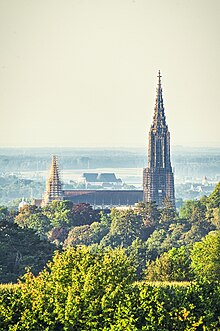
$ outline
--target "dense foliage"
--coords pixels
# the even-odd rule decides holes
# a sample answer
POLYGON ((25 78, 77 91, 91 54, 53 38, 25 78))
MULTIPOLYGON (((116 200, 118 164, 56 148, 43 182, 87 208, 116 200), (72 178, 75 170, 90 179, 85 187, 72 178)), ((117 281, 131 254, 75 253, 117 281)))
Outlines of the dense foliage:
POLYGON ((205 279, 213 281, 220 281, 220 230, 219 231, 213 232, 208 235, 200 242, 195 243, 192 250, 191 257, 192 261, 191 265, 195 275, 197 279, 205 279))
POLYGON ((27 205, 18 212, 10 211, 5 207, 0 207, 0 282, 16 282, 17 277, 22 276, 26 266, 31 269, 14 285, 0 285, 0 329, 12 331, 31 330, 35 331, 82 330, 103 330, 120 331, 157 330, 161 331, 176 330, 192 331, 197 330, 216 331, 220 329, 220 311, 219 307, 220 295, 220 184, 218 184, 212 194, 197 201, 186 201, 178 214, 173 208, 169 200, 165 200, 163 208, 159 210, 154 203, 140 203, 133 209, 121 210, 115 209, 104 213, 93 209, 87 204, 72 205, 69 201, 54 202, 43 208, 27 205), (185 282, 175 284, 169 281, 185 282), (47 262, 54 254, 52 262, 47 262), (155 285, 151 281, 161 281, 155 285))
POLYGON ((61 254, 57 252, 48 267, 35 278, 30 272, 26 274, 23 281, 17 285, 0 287, 0 330, 20 331, 27 330, 35 331, 76 330, 115 330, 119 331, 158 330, 162 331, 179 330, 199 330, 216 331, 220 328, 219 313, 220 287, 215 283, 179 285, 154 285, 143 282, 142 283, 134 282, 135 276, 135 270, 132 259, 125 254, 124 250, 120 248, 101 251, 83 246, 75 249, 71 248, 61 254))
POLYGON ((204 197, 198 201, 185 201, 178 214, 173 208, 169 200, 165 199, 163 209, 158 209, 155 203, 140 203, 133 209, 121 210, 113 209, 104 213, 93 209, 89 204, 82 204, 74 205, 69 201, 54 201, 45 207, 38 207, 26 204, 18 213, 9 210, 5 207, 0 208, 1 250, 0 256, 1 274, 1 282, 15 282, 18 277, 24 273, 25 266, 31 267, 34 274, 41 269, 56 247, 61 250, 80 245, 85 245, 101 249, 123 247, 128 256, 132 256, 137 267, 137 275, 138 279, 145 277, 150 280, 190 280, 196 277, 195 258, 195 252, 200 250, 200 246, 195 246, 195 242, 200 242, 209 232, 220 230, 220 184, 218 184, 212 194, 208 197, 204 197), (11 239, 7 238, 9 229, 11 239))
POLYGON ((48 260, 52 257, 55 247, 54 245, 46 240, 41 240, 39 236, 31 229, 23 229, 18 226, 11 221, 4 219, 0 220, 0 282, 16 282, 19 275, 24 274, 26 266, 30 267, 34 274, 37 274, 45 265, 48 260))

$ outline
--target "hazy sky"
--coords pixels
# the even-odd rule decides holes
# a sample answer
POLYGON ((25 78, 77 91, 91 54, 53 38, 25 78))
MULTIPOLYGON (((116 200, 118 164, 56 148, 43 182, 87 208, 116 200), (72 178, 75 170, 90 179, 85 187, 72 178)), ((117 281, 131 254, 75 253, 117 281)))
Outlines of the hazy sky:
POLYGON ((158 68, 161 70, 164 101, 168 125, 171 133, 171 145, 220 145, 220 51, 220 0, 51 0, 0 0, 0 127, 0 146, 52 146, 95 147, 142 147, 147 145, 147 137, 153 115, 158 68))

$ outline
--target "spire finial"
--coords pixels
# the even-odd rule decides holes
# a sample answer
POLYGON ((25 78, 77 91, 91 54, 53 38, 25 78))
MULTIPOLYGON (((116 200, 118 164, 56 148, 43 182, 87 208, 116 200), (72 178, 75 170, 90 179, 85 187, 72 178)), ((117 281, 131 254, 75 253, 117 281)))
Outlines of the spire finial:
POLYGON ((156 91, 156 99, 154 111, 154 118, 153 125, 156 129, 159 126, 163 127, 164 126, 165 128, 166 124, 164 110, 162 93, 161 78, 161 73, 159 69, 158 74, 158 83, 156 91))
POLYGON ((161 85, 161 77, 162 77, 159 69, 158 73, 158 77, 157 75, 158 79, 158 85, 161 85))

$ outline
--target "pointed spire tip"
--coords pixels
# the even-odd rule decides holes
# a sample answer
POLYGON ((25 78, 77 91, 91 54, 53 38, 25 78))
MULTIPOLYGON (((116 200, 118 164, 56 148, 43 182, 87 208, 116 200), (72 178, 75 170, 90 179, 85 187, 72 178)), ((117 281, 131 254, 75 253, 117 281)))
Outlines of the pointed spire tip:
POLYGON ((162 78, 160 70, 158 72, 158 77, 157 75, 158 79, 158 83, 160 84, 161 82, 161 78, 162 78))

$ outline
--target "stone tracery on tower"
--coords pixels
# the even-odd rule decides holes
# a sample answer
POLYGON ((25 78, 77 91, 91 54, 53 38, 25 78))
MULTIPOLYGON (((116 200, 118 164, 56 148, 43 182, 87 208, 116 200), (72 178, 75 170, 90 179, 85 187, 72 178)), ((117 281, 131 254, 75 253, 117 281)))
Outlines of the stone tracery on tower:
POLYGON ((54 200, 60 201, 63 200, 62 181, 61 183, 57 158, 54 154, 52 157, 52 162, 50 170, 50 174, 47 179, 46 186, 46 191, 43 198, 42 205, 46 205, 54 200))
POLYGON ((174 179, 171 165, 170 154, 170 135, 166 121, 163 101, 161 79, 161 75, 159 70, 158 83, 156 93, 156 99, 154 111, 153 122, 151 126, 149 134, 148 149, 148 167, 144 169, 143 174, 143 181, 144 201, 146 202, 155 201, 159 207, 163 207, 163 202, 166 197, 170 199, 174 207, 175 206, 174 185, 174 179))

